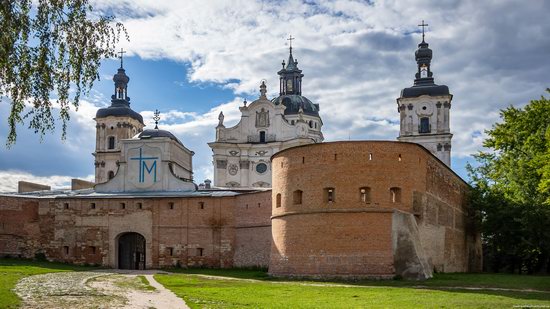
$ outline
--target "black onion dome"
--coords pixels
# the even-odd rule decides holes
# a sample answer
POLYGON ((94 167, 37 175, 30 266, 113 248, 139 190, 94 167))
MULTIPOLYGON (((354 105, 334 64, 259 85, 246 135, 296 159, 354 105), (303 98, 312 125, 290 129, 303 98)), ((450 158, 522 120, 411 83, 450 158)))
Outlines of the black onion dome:
POLYGON ((437 96, 450 95, 448 86, 435 84, 432 71, 431 70, 431 62, 433 53, 428 44, 423 40, 418 46, 418 48, 415 52, 415 59, 419 68, 415 76, 414 84, 412 87, 404 88, 401 92, 401 98, 412 98, 422 96, 422 95, 437 96), (419 71, 423 68, 427 69, 427 76, 422 77, 419 71))
POLYGON ((313 103, 308 99, 305 96, 288 94, 286 95, 282 95, 274 99, 272 99, 272 103, 276 105, 283 104, 286 108, 284 112, 285 115, 291 115, 298 114, 301 107, 303 110, 304 114, 319 117, 319 105, 313 103))
POLYGON ((99 109, 96 114, 96 118, 105 118, 109 116, 122 117, 130 117, 138 121, 142 124, 144 124, 143 119, 141 115, 130 108, 128 103, 121 100, 117 100, 118 102, 113 101, 110 107, 103 108, 99 109))
POLYGON ((169 138, 175 141, 181 145, 183 146, 182 142, 174 135, 170 132, 166 130, 156 129, 147 129, 133 137, 133 139, 138 139, 142 140, 147 139, 151 139, 165 137, 169 138))

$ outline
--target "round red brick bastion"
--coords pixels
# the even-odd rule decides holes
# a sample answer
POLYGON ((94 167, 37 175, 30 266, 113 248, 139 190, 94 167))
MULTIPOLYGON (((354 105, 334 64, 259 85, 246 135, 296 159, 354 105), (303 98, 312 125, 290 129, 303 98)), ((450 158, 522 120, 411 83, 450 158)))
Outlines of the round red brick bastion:
POLYGON ((481 249, 478 232, 466 228, 468 206, 465 197, 468 187, 456 174, 423 147, 413 143, 382 141, 359 141, 355 142, 335 142, 306 145, 283 150, 272 157, 273 186, 272 191, 272 247, 268 273, 274 276, 283 276, 329 278, 333 277, 354 278, 390 278, 397 275, 410 278, 422 279, 431 277, 433 269, 444 272, 456 272, 478 270, 481 259, 481 249))

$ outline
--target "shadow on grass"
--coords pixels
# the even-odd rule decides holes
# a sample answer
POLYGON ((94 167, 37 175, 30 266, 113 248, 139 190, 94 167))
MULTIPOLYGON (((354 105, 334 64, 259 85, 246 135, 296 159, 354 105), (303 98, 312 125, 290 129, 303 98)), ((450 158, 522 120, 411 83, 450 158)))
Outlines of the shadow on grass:
POLYGON ((453 273, 435 274, 434 278, 423 281, 416 281, 400 279, 386 280, 358 280, 354 281, 344 280, 318 280, 307 278, 282 278, 270 277, 265 269, 216 269, 198 268, 180 269, 165 269, 171 273, 194 274, 242 279, 250 279, 270 282, 278 282, 282 281, 289 282, 337 284, 353 285, 359 287, 372 286, 394 288, 406 288, 475 294, 493 295, 522 300, 541 300, 546 301, 550 300, 550 276, 540 276, 505 274, 483 273, 453 273))
POLYGON ((41 260, 28 259, 12 258, 0 258, 0 267, 4 266, 23 267, 32 267, 50 269, 55 270, 78 271, 88 271, 90 270, 105 269, 98 266, 84 265, 77 265, 66 263, 56 262, 52 262, 41 260))

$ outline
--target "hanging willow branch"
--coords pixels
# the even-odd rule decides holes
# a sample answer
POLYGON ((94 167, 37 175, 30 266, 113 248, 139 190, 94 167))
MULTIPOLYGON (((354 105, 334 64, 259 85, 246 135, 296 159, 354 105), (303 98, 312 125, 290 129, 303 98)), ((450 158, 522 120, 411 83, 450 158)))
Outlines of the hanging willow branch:
POLYGON ((42 137, 47 133, 54 130, 56 120, 52 112, 53 102, 57 103, 62 130, 62 139, 65 139, 70 107, 78 108, 81 95, 86 95, 99 77, 98 70, 102 59, 114 57, 116 45, 122 34, 128 40, 127 31, 122 24, 114 21, 114 17, 97 15, 86 0, 0 0, 0 101, 6 96, 11 106, 8 119, 9 131, 6 143, 8 148, 16 142, 17 126, 27 119, 29 128, 42 137))

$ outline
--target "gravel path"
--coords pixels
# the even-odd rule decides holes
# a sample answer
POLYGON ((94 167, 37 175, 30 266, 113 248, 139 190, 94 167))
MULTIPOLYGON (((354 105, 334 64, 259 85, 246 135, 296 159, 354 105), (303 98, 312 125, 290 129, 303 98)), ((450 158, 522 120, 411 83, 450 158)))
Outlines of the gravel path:
POLYGON ((134 272, 116 273, 112 271, 97 271, 93 272, 72 272, 52 273, 27 277, 22 279, 15 287, 15 291, 23 300, 22 308, 66 309, 71 308, 87 309, 92 308, 100 308, 149 309, 153 308, 162 309, 188 308, 184 301, 155 281, 151 272, 134 272), (149 281, 149 285, 144 284, 139 276, 143 276, 149 281))

